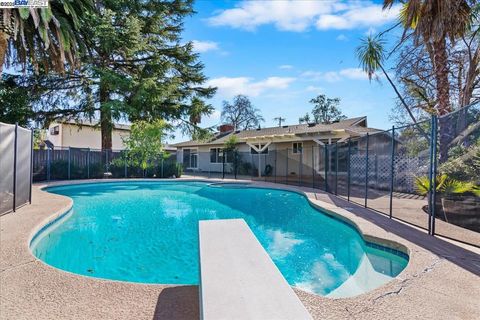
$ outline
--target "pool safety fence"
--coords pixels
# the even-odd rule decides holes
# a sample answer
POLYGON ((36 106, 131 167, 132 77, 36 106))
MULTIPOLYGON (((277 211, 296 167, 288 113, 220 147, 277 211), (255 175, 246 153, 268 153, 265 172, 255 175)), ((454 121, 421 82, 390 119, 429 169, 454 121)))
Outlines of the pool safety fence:
POLYGON ((32 155, 33 133, 31 130, 23 128, 17 125, 8 124, 0 122, 0 215, 16 211, 16 209, 26 204, 31 203, 32 169, 32 155))
MULTIPOLYGON (((424 229, 431 235, 440 235, 480 247, 480 104, 474 104, 440 117, 434 116, 414 124, 381 131, 369 129, 358 137, 347 139, 315 140, 304 140, 299 143, 271 142, 266 148, 259 150, 249 149, 224 150, 215 147, 201 153, 197 148, 179 150, 168 158, 153 161, 145 171, 130 161, 125 151, 69 148, 33 150, 33 181, 88 179, 109 177, 118 178, 166 178, 183 174, 193 178, 232 179, 244 179, 307 187, 325 191, 367 208, 372 209, 391 218, 395 218, 424 229)), ((13 177, 2 177, 2 190, 7 190, 10 198, 1 208, 13 208, 11 190, 3 186, 12 186, 13 177)), ((13 150, 1 161, 2 172, 13 173, 13 150)), ((9 131, 9 142, 2 142, 2 148, 14 150, 12 126, 1 129, 9 131)), ((25 203, 25 197, 18 196, 17 204, 25 203)), ((16 162, 23 165, 30 163, 19 158, 16 162)), ((29 142, 21 142, 22 150, 29 142)), ((25 129, 16 129, 23 133, 25 129)), ((22 157, 28 156, 26 151, 22 157)))
POLYGON ((248 151, 224 151, 214 148, 204 153, 194 149, 177 153, 177 160, 183 164, 185 174, 192 177, 224 179, 247 179, 319 189, 336 195, 356 204, 372 209, 391 218, 395 218, 424 229, 431 235, 437 234, 480 247, 480 104, 475 104, 441 117, 434 116, 414 124, 381 131, 373 130, 357 138, 321 143, 306 141, 295 148, 282 148, 285 144, 272 142, 266 149, 259 153, 252 149, 248 151))

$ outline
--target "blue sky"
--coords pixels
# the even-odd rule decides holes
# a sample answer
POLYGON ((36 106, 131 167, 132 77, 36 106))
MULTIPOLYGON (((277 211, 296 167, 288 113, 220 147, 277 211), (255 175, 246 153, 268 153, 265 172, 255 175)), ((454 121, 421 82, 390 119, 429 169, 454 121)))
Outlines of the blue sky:
MULTIPOLYGON (((398 7, 393 7, 390 11, 382 12, 380 1, 206 1, 196 0, 195 7, 197 14, 188 19, 185 24, 184 41, 193 41, 196 50, 205 66, 205 74, 209 79, 208 84, 218 87, 217 95, 209 102, 217 109, 213 115, 202 120, 201 126, 205 127, 219 124, 222 100, 230 100, 237 94, 246 94, 262 113, 266 121, 263 126, 275 126, 274 117, 283 116, 288 124, 298 123, 298 118, 311 110, 312 106, 308 101, 319 93, 341 98, 341 109, 348 117, 367 116, 369 126, 388 129, 391 125, 388 117, 394 104, 394 92, 385 80, 369 82, 365 74, 360 71, 355 55, 355 49, 366 34, 382 31, 393 24, 398 14, 398 7)), ((188 139, 177 132, 171 143, 188 139)))

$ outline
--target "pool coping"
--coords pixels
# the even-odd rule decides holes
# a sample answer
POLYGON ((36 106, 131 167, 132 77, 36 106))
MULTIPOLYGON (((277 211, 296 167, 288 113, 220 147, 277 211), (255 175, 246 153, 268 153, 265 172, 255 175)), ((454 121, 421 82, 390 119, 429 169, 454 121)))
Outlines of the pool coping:
MULTIPOLYGON (((1 263, 2 287, 7 289, 6 294, 15 300, 4 299, 2 293, 0 314, 14 315, 18 318, 22 318, 23 313, 17 313, 21 310, 27 314, 33 310, 41 310, 36 313, 37 318, 44 318, 48 311, 58 314, 69 308, 60 306, 59 311, 48 308, 41 304, 32 309, 30 302, 8 289, 15 285, 5 273, 14 268, 20 270, 26 266, 22 261, 8 255, 3 259, 10 246, 15 246, 18 254, 24 259, 30 257, 28 265, 34 265, 42 271, 43 277, 61 281, 53 288, 48 288, 46 284, 27 288, 28 294, 53 294, 52 290, 58 291, 67 290, 68 285, 94 286, 90 291, 96 292, 99 286, 103 288, 97 293, 101 295, 104 288, 122 286, 124 292, 116 294, 120 296, 136 291, 144 292, 150 306, 140 312, 129 303, 122 303, 130 306, 128 311, 112 298, 107 305, 111 307, 109 312, 98 311, 93 314, 103 318, 122 318, 122 314, 136 315, 140 318, 152 318, 152 314, 162 313, 169 308, 157 310, 161 296, 168 288, 187 291, 186 287, 171 285, 141 284, 100 279, 68 273, 45 264, 33 256, 29 248, 30 240, 49 222, 60 217, 71 208, 73 203, 70 198, 52 194, 42 190, 46 187, 73 184, 125 181, 188 181, 242 183, 247 183, 255 187, 264 187, 292 191, 305 195, 310 204, 353 226, 365 240, 396 249, 409 255, 409 264, 395 279, 376 289, 352 298, 331 298, 318 296, 295 288, 297 294, 314 318, 346 318, 355 313, 357 318, 370 318, 377 313, 368 306, 391 305, 388 309, 381 312, 378 316, 415 315, 415 308, 403 306, 394 302, 401 297, 409 301, 420 299, 415 293, 411 284, 424 278, 424 274, 432 275, 437 269, 446 269, 464 285, 479 281, 477 269, 467 271, 451 262, 448 256, 443 257, 433 253, 404 238, 398 236, 383 226, 378 226, 364 218, 358 213, 369 209, 356 208, 350 209, 356 205, 350 204, 345 209, 327 201, 333 196, 311 189, 253 181, 200 179, 97 179, 77 181, 66 181, 34 184, 34 204, 19 209, 17 213, 1 216, 1 222, 9 227, 15 224, 16 217, 33 210, 40 216, 28 225, 24 224, 17 235, 25 240, 22 246, 8 242, 2 249, 2 260, 8 264, 1 263), (40 207, 34 208, 37 197, 43 197, 47 204, 50 197, 56 204, 50 208, 40 207), (150 301, 153 296, 158 295, 158 301, 150 301)), ((451 298, 458 302, 455 308, 446 309, 442 315, 461 316, 465 319, 477 317, 473 309, 479 305, 472 304, 471 297, 480 290, 477 286, 466 291, 453 292, 451 298)), ((14 230, 1 229, 4 236, 16 238, 14 230)), ((445 302, 438 305, 439 297, 436 303, 431 304, 437 316, 430 318, 438 318, 438 311, 445 302)), ((430 237, 425 238, 425 242, 431 242, 435 245, 441 245, 441 240, 430 237)), ((438 279, 433 287, 442 288, 441 279, 438 279)), ((462 252, 468 258, 478 259, 478 255, 472 255, 462 252)), ((97 305, 92 299, 81 298, 90 304, 97 305)), ((41 279, 21 279, 25 282, 37 280, 41 283, 41 279)), ((185 312, 196 316, 195 310, 186 310, 185 312)), ((398 222, 392 223, 392 228, 398 227, 398 222)), ((87 312, 83 304, 80 309, 87 312)), ((22 275, 29 278, 28 272, 22 275)), ((188 296, 193 292, 189 292, 183 296, 188 296)), ((429 318, 426 313, 422 318, 429 318)))

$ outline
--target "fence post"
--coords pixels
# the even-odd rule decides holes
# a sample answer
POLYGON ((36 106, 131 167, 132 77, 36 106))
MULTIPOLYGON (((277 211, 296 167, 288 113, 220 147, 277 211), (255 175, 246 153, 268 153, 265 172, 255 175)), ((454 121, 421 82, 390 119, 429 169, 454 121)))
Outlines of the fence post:
POLYGON ((433 161, 432 170, 432 178, 431 182, 432 195, 431 200, 432 204, 431 211, 431 235, 434 236, 435 234, 435 228, 436 206, 436 197, 437 193, 436 188, 437 188, 436 184, 437 168, 437 147, 438 125, 437 116, 433 114, 432 119, 432 135, 431 139, 432 143, 432 157, 433 161))
POLYGON ((347 168, 347 201, 350 201, 350 184, 351 180, 350 176, 351 172, 351 139, 349 136, 348 143, 348 149, 347 168))
POLYGON ((367 131, 366 138, 366 155, 365 174, 365 205, 364 203, 365 208, 367 207, 368 191, 368 185, 369 167, 369 134, 367 131))
POLYGON ((324 151, 325 155, 324 158, 324 162, 325 180, 324 185, 325 183, 325 191, 328 192, 328 151, 327 144, 325 144, 324 147, 324 151))
POLYGON ((391 155, 390 182, 390 189, 389 210, 389 217, 392 218, 393 210, 393 199, 394 179, 394 173, 395 175, 394 169, 395 159, 394 161, 395 155, 395 128, 396 127, 392 126, 392 134, 391 145, 392 147, 391 151, 391 155))
POLYGON ((161 163, 161 178, 164 178, 164 159, 162 156, 161 163))
POLYGON ((336 141, 335 146, 335 180, 335 195, 338 195, 338 144, 336 141))
MULTIPOLYGON (((265 154, 264 157, 264 165, 266 169, 267 161, 267 154, 265 154)), ((266 170, 264 173, 264 180, 266 183, 267 179, 266 170)))
POLYGON ((30 144, 31 150, 31 157, 30 162, 31 160, 30 167, 30 181, 29 198, 29 202, 31 205, 32 201, 32 193, 33 175, 33 158, 34 154, 33 147, 34 135, 34 131, 35 130, 31 129, 31 146, 30 144))
POLYGON ((275 149, 274 152, 275 152, 274 165, 275 165, 274 172, 274 183, 277 183, 277 179, 276 181, 277 175, 277 149, 275 149))
POLYGON ((288 158, 288 148, 286 148, 286 171, 285 180, 286 178, 285 184, 289 185, 288 184, 288 161, 289 163, 288 158))
MULTIPOLYGON (((299 165, 299 186, 303 186, 303 148, 302 146, 302 150, 299 157, 300 158, 299 165)), ((298 153, 298 149, 297 147, 297 151, 298 153)))
MULTIPOLYGON (((109 171, 108 160, 108 149, 105 149, 105 172, 108 172, 109 171)), ((144 178, 145 176, 145 169, 144 171, 144 178)))
POLYGON ((16 210, 16 193, 17 181, 16 177, 17 163, 17 149, 18 131, 18 123, 15 123, 14 142, 14 162, 13 164, 14 168, 13 173, 13 212, 17 211, 16 210))
POLYGON ((47 181, 50 181, 51 175, 50 170, 51 172, 51 168, 50 157, 51 149, 47 147, 47 181))
POLYGON ((253 155, 251 150, 250 152, 250 156, 252 172, 251 171, 252 177, 252 181, 253 179, 254 177, 255 179, 255 174, 254 169, 255 165, 253 155))
POLYGON ((87 179, 90 179, 90 148, 88 148, 87 153, 87 179))
POLYGON ((69 145, 68 150, 68 174, 67 172, 68 180, 72 179, 71 178, 71 148, 69 145))
POLYGON ((224 150, 222 150, 222 179, 226 178, 225 177, 225 157, 226 159, 225 155, 226 157, 224 150))
POLYGON ((312 160, 311 164, 312 168, 312 189, 316 188, 315 187, 315 174, 314 157, 314 147, 312 144, 312 160))
POLYGON ((239 157, 238 150, 236 148, 231 151, 232 153, 233 161, 234 179, 237 180, 238 168, 238 163, 239 157))
POLYGON ((127 178, 128 178, 127 159, 126 154, 124 157, 124 177, 127 178))

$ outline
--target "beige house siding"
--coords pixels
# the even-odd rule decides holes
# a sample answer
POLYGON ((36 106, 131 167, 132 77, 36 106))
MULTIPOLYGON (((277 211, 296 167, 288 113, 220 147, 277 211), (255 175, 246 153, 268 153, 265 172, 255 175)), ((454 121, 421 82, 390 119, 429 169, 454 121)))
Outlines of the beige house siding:
MULTIPOLYGON (((297 141, 303 143, 303 154, 294 154, 292 150, 293 146, 293 142, 271 143, 268 147, 269 154, 250 154, 250 146, 244 142, 237 145, 237 149, 243 160, 252 163, 258 169, 259 167, 262 173, 265 169, 266 165, 271 165, 273 170, 277 170, 277 175, 284 175, 288 172, 289 175, 293 175, 306 174, 305 169, 311 175, 312 165, 319 174, 319 148, 318 143, 311 141, 297 141), (288 166, 286 161, 288 151, 288 166), (312 152, 315 154, 312 159, 312 152)), ((210 163, 210 149, 215 148, 224 148, 223 144, 202 145, 194 147, 188 147, 178 148, 177 153, 177 162, 183 163, 183 159, 184 149, 197 150, 197 168, 193 168, 186 166, 187 169, 203 172, 222 172, 223 163, 210 163)), ((230 171, 231 167, 231 163, 226 163, 225 170, 230 171)))
MULTIPOLYGON (((80 148, 101 149, 101 132, 100 128, 86 125, 82 126, 74 124, 62 123, 52 123, 49 128, 47 139, 53 143, 55 147, 67 147, 80 148), (51 134, 51 129, 56 126, 59 126, 59 133, 56 135, 51 134)), ((125 146, 122 139, 126 138, 130 134, 128 130, 124 130, 114 129, 112 132, 112 150, 123 150, 125 146)))

